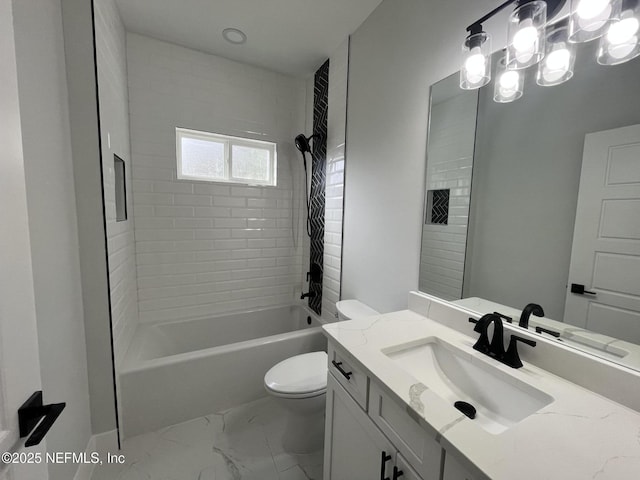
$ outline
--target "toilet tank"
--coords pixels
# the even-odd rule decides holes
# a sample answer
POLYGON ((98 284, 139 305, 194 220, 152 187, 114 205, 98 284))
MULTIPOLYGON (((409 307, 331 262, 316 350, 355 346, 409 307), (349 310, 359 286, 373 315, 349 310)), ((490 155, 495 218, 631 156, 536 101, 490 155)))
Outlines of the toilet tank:
POLYGON ((336 303, 336 308, 338 312, 338 317, 340 321, 353 319, 361 317, 371 316, 380 314, 377 311, 357 300, 351 299, 349 300, 342 300, 336 303))

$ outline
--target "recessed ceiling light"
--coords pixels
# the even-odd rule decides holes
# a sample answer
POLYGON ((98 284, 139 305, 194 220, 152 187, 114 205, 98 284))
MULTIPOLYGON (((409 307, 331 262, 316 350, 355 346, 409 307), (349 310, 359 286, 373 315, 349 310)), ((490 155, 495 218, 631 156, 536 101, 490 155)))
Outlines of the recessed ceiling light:
POLYGON ((222 34, 226 41, 230 43, 240 45, 238 44, 243 44, 246 42, 247 38, 246 34, 242 31, 236 28, 227 28, 223 30, 222 34))

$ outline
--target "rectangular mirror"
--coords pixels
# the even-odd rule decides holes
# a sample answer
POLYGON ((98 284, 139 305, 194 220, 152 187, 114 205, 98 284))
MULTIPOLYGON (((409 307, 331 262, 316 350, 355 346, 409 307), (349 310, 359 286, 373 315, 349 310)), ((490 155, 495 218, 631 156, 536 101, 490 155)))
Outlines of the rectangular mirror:
MULTIPOLYGON (((480 313, 499 312, 518 319, 525 304, 536 303, 544 307, 544 318, 532 316, 529 328, 546 337, 640 370, 640 97, 640 58, 612 67, 596 64, 596 44, 578 45, 574 78, 559 86, 543 87, 536 85, 534 68, 525 71, 524 97, 505 105, 493 102, 493 83, 476 91, 465 91, 458 88, 458 73, 432 86, 425 205, 429 207, 430 190, 450 189, 447 224, 424 223, 420 272, 420 289, 480 313)), ((500 51, 491 62, 496 65, 500 51)))

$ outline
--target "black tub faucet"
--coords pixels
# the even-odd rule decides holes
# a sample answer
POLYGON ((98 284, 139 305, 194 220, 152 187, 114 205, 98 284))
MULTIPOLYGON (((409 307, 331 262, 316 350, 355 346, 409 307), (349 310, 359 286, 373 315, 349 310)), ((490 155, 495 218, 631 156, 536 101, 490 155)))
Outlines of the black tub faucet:
POLYGON ((302 293, 300 299, 311 298, 315 298, 316 294, 315 292, 311 291, 307 293, 302 293))
POLYGON ((532 314, 539 317, 543 317, 545 314, 543 309, 540 305, 533 303, 528 303, 522 311, 519 322, 519 326, 528 329, 530 315, 532 314))

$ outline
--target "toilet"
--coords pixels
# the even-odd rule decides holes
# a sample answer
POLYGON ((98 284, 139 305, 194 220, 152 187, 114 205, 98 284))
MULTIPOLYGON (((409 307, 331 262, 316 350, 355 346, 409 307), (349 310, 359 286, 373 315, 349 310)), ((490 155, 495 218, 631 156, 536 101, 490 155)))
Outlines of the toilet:
MULTIPOLYGON (((324 415, 328 368, 327 352, 321 351, 297 355, 286 359, 276 364, 265 374, 264 383, 267 393, 275 397, 283 408, 287 411, 287 423, 283 437, 283 446, 284 450, 291 453, 302 454, 314 452, 322 448, 324 437, 324 415)), ((339 320, 346 320, 366 316, 376 315, 378 312, 356 300, 345 300, 336 303, 339 320)))

